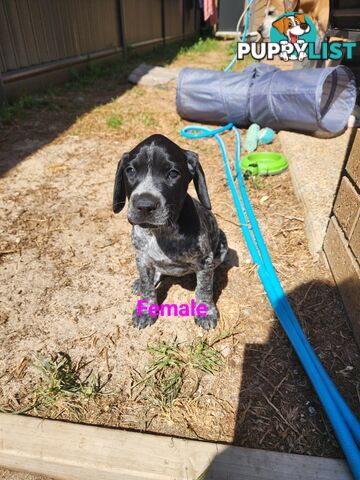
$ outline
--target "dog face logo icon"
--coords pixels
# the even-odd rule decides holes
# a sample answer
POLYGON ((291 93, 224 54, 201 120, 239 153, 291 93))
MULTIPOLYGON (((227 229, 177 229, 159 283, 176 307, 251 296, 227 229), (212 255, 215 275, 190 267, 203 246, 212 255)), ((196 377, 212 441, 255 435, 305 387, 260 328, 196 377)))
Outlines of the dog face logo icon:
POLYGON ((287 37, 289 42, 293 43, 297 43, 299 37, 310 31, 310 25, 306 22, 305 15, 301 14, 293 14, 295 15, 284 16, 277 20, 272 24, 279 32, 287 37))
POLYGON ((318 35, 315 25, 309 17, 299 12, 289 12, 276 18, 271 27, 270 32, 270 42, 237 42, 237 60, 243 60, 246 55, 250 55, 254 60, 260 60, 265 59, 272 60, 276 57, 280 57, 283 61, 296 60, 301 62, 305 59, 316 62, 326 60, 341 60, 342 58, 353 59, 353 51, 357 46, 357 42, 352 42, 348 41, 344 42, 334 41, 330 42, 322 41, 318 35))
POLYGON ((279 56, 285 61, 296 59, 302 62, 307 55, 305 50, 302 49, 302 45, 306 45, 307 43, 316 41, 316 29, 310 18, 301 13, 291 12, 292 13, 287 13, 278 18, 272 23, 272 27, 270 31, 270 40, 273 42, 278 42, 282 46, 282 50, 279 56))

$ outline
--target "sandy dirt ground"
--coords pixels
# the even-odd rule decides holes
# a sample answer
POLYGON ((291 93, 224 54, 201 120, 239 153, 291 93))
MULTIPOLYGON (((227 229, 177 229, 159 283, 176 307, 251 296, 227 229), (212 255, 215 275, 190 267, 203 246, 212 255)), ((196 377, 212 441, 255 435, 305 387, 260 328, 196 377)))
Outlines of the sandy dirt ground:
MULTIPOLYGON (((165 88, 130 87, 123 78, 114 75, 82 88, 69 87, 54 94, 53 100, 59 108, 45 108, 16 119, 2 129, 0 158, 2 163, 0 223, 1 227, 0 262, 1 273, 0 360, 0 404, 4 410, 20 410, 30 405, 40 381, 39 374, 32 366, 37 351, 46 356, 65 351, 75 362, 88 362, 83 372, 93 373, 101 383, 106 383, 100 394, 77 400, 77 409, 70 409, 66 401, 39 405, 28 414, 211 440, 230 442, 249 447, 327 456, 341 456, 341 452, 320 404, 270 306, 244 244, 225 179, 216 141, 185 141, 177 132, 188 123, 178 117, 175 107, 175 89, 170 85, 165 88), (227 237, 231 250, 224 264, 217 270, 215 289, 221 319, 216 330, 207 333, 196 326, 192 318, 159 318, 153 327, 138 331, 131 324, 131 314, 136 300, 130 288, 137 275, 125 211, 115 217, 111 207, 114 175, 119 157, 146 136, 156 132, 163 133, 184 147, 198 152, 206 175, 214 212, 227 237), (145 369, 150 357, 147 347, 162 342, 188 345, 200 338, 210 344, 223 356, 224 366, 213 375, 202 373, 197 376, 195 389, 189 394, 183 393, 166 412, 146 393, 134 388, 134 378, 145 369), (121 117, 114 129, 108 119, 115 114, 121 117)), ((278 176, 248 183, 249 192, 277 271, 298 317, 313 346, 351 407, 358 411, 360 357, 337 292, 327 268, 309 255, 303 227, 302 210, 293 193, 290 177, 288 172, 278 176)), ((169 303, 188 303, 194 296, 194 278, 185 278, 180 281, 168 279, 160 285, 159 296, 169 303)), ((171 65, 223 65, 227 58, 225 48, 221 45, 216 51, 204 56, 194 53, 183 54, 173 60, 171 65)), ((269 149, 280 150, 277 139, 269 149)), ((232 148, 232 139, 228 136, 228 146, 232 148)))
POLYGON ((3 480, 51 480, 50 478, 25 472, 19 472, 11 471, 7 469, 1 469, 0 467, 0 479, 3 480))

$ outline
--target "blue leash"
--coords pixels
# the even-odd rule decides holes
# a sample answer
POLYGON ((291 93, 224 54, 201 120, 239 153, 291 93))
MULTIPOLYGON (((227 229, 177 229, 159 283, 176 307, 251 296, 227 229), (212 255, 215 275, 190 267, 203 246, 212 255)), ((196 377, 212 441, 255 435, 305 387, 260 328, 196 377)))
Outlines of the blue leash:
POLYGON ((214 137, 218 143, 221 151, 227 180, 233 199, 243 234, 254 263, 258 266, 258 273, 271 304, 278 317, 280 322, 300 360, 326 412, 349 464, 355 480, 360 480, 360 423, 336 388, 308 341, 290 305, 273 266, 270 256, 248 197, 240 166, 240 134, 233 124, 211 130, 201 126, 189 126, 180 131, 181 135, 189 139, 196 139, 208 137, 214 137), (233 178, 225 145, 220 134, 228 130, 234 131, 236 138, 235 167, 238 189, 233 178))

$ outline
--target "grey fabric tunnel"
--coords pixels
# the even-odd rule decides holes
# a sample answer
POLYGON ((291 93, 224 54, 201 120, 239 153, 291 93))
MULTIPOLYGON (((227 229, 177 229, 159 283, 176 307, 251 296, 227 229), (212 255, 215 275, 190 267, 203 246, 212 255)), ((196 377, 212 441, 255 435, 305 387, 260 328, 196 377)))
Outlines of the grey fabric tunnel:
POLYGON ((241 72, 231 73, 210 70, 185 68, 180 73, 177 86, 176 102, 179 115, 188 120, 221 125, 231 122, 240 127, 247 127, 252 123, 256 123, 263 127, 270 127, 276 130, 323 131, 336 133, 344 128, 355 105, 356 97, 355 77, 347 67, 341 65, 337 67, 283 71, 275 67, 263 64, 252 64, 241 72))

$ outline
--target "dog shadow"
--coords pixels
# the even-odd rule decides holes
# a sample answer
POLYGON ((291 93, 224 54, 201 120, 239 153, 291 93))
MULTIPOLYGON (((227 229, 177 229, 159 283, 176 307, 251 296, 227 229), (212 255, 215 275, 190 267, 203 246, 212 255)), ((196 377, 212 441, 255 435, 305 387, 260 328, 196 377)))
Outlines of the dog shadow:
MULTIPOLYGON (((223 290, 228 284, 228 271, 235 266, 239 266, 239 259, 236 251, 229 248, 226 256, 223 262, 215 269, 214 278, 214 286, 213 290, 214 294, 214 299, 215 305, 223 290)), ((189 291, 195 291, 196 285, 196 275, 193 273, 181 277, 165 276, 161 279, 159 284, 156 289, 158 301, 161 305, 166 299, 168 292, 173 285, 178 285, 189 291)))

